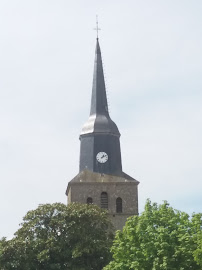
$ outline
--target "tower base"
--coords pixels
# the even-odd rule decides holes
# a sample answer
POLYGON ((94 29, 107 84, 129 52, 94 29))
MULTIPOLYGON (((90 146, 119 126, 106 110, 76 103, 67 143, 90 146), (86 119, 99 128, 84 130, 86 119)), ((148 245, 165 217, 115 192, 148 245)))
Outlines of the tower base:
POLYGON ((115 230, 121 230, 126 222, 127 218, 133 215, 138 215, 138 191, 137 187, 139 183, 138 181, 124 173, 123 172, 123 177, 116 176, 92 172, 88 170, 84 170, 81 172, 69 182, 67 187, 66 194, 68 197, 68 203, 74 202, 85 203, 93 203, 97 205, 102 208, 104 208, 109 211, 109 216, 114 226, 115 230))

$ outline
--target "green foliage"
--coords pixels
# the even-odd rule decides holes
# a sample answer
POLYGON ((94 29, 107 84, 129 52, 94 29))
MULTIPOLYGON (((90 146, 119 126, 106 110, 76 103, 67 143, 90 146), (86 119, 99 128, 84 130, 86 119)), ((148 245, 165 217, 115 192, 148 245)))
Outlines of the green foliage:
POLYGON ((186 213, 175 210, 166 202, 159 206, 155 203, 151 204, 152 203, 148 200, 145 206, 145 211, 139 216, 130 217, 122 231, 117 231, 111 251, 113 254, 113 261, 108 266, 103 269, 107 270, 191 270, 202 270, 202 214, 194 214, 191 220, 186 213))
POLYGON ((7 270, 13 269, 20 270, 64 270, 68 269, 75 270, 89 270, 91 269, 100 270, 110 261, 110 254, 109 250, 111 246, 112 242, 111 224, 108 219, 107 212, 94 205, 89 205, 74 203, 67 206, 59 203, 41 205, 35 210, 29 211, 24 218, 20 229, 15 233, 15 237, 11 240, 2 239, 0 242, 0 269, 7 270))
POLYGON ((198 213, 200 214, 194 214, 192 218, 192 229, 193 233, 194 241, 196 245, 196 250, 195 248, 193 255, 194 253, 194 257, 195 261, 201 266, 200 270, 201 268, 202 270, 202 213, 198 213))

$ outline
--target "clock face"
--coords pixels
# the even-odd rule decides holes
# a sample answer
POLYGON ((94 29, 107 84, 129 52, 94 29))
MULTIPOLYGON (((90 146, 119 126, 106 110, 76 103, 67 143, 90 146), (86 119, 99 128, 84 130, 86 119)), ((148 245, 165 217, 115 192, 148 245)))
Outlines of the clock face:
POLYGON ((101 163, 103 163, 107 162, 108 158, 108 157, 107 153, 103 152, 99 152, 96 157, 97 161, 101 163))

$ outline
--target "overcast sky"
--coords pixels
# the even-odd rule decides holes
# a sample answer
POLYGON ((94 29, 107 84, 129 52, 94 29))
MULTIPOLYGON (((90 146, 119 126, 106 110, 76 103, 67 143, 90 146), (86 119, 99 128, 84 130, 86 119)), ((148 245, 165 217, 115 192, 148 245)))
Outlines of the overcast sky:
POLYGON ((58 202, 66 203, 65 191, 68 182, 78 173, 79 161, 79 134, 84 123, 89 117, 96 35, 94 30, 96 13, 99 15, 100 33, 100 43, 103 59, 111 118, 116 122, 121 133, 121 142, 123 166, 124 171, 140 181, 139 190, 139 212, 143 211, 146 197, 159 204, 165 199, 175 208, 189 213, 202 211, 202 15, 202 0, 196 0, 125 0, 100 1, 87 0, 83 1, 57 0, 0 0, 0 220, 0 236, 12 237, 27 211, 36 208, 38 204, 58 202))

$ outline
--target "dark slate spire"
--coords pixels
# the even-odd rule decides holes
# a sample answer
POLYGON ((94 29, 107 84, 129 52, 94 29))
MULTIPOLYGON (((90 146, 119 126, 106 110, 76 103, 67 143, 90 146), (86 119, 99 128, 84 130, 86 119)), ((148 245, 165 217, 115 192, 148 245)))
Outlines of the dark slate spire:
POLYGON ((80 136, 80 172, 86 169, 95 172, 112 175, 122 176, 122 165, 121 158, 120 139, 119 141, 120 134, 118 129, 115 123, 111 119, 109 115, 107 101, 105 84, 103 70, 101 54, 98 37, 97 39, 96 46, 94 67, 93 84, 92 88, 91 107, 90 114, 89 118, 83 127, 80 136), (107 160, 103 162, 99 161, 99 155, 107 157, 107 160))
POLYGON ((81 135, 90 134, 88 133, 105 134, 109 134, 114 135, 119 137, 120 135, 119 131, 116 125, 111 119, 109 115, 105 84, 103 69, 101 54, 98 37, 96 42, 95 59, 94 66, 93 85, 92 90, 91 105, 90 116, 88 120, 84 125, 82 129, 81 135))
POLYGON ((92 93, 91 104, 91 108, 90 115, 97 114, 95 115, 101 114, 109 116, 108 115, 108 106, 107 101, 105 84, 104 77, 102 61, 100 48, 98 39, 97 37, 95 56, 94 68, 93 83, 92 93))

